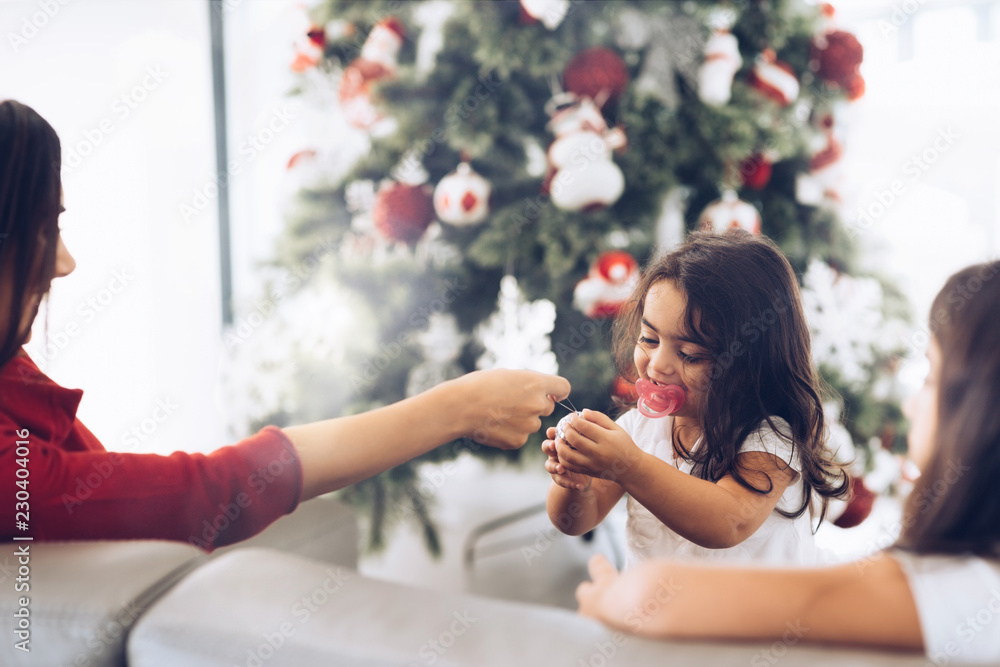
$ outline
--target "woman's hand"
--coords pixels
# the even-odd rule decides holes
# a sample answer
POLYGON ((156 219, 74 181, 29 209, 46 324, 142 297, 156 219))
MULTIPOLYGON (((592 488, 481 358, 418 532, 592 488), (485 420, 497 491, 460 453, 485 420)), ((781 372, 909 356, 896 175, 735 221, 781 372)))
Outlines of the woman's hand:
POLYGON ((548 457, 544 464, 546 471, 550 473, 554 483, 566 489, 577 491, 584 491, 590 487, 593 478, 587 475, 570 472, 559 462, 555 440, 555 427, 550 427, 546 433, 547 439, 542 444, 542 450, 548 457))
POLYGON ((585 410, 567 425, 565 440, 556 442, 555 446, 559 464, 567 471, 613 481, 623 485, 628 477, 634 473, 644 454, 625 431, 605 414, 592 410, 585 410))
POLYGON ((458 415, 462 425, 460 429, 461 435, 472 438, 478 443, 502 449, 515 449, 524 445, 529 436, 541 428, 541 416, 552 414, 556 402, 565 398, 570 394, 570 383, 562 377, 523 370, 494 369, 474 372, 453 380, 456 397, 460 404, 458 415))

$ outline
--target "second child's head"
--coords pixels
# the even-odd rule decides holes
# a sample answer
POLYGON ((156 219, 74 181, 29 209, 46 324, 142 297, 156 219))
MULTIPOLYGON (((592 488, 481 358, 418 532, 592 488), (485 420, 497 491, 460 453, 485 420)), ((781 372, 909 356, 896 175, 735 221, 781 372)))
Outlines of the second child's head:
POLYGON ((744 439, 768 417, 781 417, 790 424, 793 444, 801 450, 805 482, 821 491, 827 488, 832 470, 825 458, 822 403, 810 351, 810 338, 793 269, 776 245, 765 237, 734 231, 722 235, 694 232, 683 245, 650 263, 616 323, 615 352, 620 374, 628 380, 643 378, 684 387, 688 400, 677 416, 699 421, 707 446, 695 455, 702 476, 713 481, 732 473, 740 475, 734 460, 744 439))

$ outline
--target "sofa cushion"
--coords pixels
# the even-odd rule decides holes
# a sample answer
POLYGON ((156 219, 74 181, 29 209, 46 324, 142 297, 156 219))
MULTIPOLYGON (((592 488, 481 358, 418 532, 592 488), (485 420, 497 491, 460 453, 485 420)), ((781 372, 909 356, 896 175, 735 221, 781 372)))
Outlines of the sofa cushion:
POLYGON ((247 547, 258 547, 287 552, 319 561, 353 568, 357 568, 359 535, 356 513, 351 507, 329 496, 321 496, 299 504, 295 511, 278 519, 259 534, 237 543, 220 548, 212 553, 213 558, 247 547))
POLYGON ((4 638, 0 646, 0 664, 7 666, 56 666, 119 667, 125 664, 126 636, 138 616, 160 595, 186 573, 206 560, 203 552, 192 545, 165 541, 131 541, 89 542, 51 543, 19 542, 4 544, 2 557, 4 594, 0 596, 0 615, 4 620, 4 638), (11 620, 22 621, 16 614, 27 614, 28 653, 14 646, 22 639, 10 632, 11 620), (17 572, 22 560, 27 560, 29 591, 17 592, 14 579, 25 574, 17 572), (18 555, 25 548, 29 551, 26 559, 18 555), (21 597, 27 598, 27 604, 22 608, 21 597))
POLYGON ((779 660, 782 667, 829 665, 916 666, 925 662, 917 657, 850 650, 834 650, 783 642, 762 644, 718 644, 647 641, 613 632, 596 622, 566 610, 421 589, 363 577, 353 570, 267 550, 244 549, 225 554, 192 573, 152 606, 134 627, 128 645, 130 667, 258 667, 468 665, 477 667, 623 665, 775 665, 779 660))

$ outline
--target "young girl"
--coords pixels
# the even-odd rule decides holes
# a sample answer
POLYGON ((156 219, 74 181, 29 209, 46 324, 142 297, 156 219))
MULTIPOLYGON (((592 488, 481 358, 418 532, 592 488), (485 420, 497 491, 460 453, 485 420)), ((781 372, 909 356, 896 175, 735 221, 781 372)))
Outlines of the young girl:
POLYGON ((437 386, 417 396, 367 413, 284 428, 267 427, 244 441, 206 455, 176 452, 168 456, 109 452, 75 416, 83 391, 63 388, 41 373, 21 347, 30 338, 32 324, 53 279, 71 274, 76 264, 61 240, 58 220, 61 213, 60 142, 52 127, 30 108, 10 100, 0 102, 0 478, 6 480, 0 493, 0 541, 28 536, 38 540, 153 538, 188 541, 208 549, 246 539, 296 507, 299 502, 362 480, 458 437, 471 436, 484 444, 504 448, 518 448, 542 425, 538 415, 550 414, 556 400, 569 394, 569 383, 563 378, 524 371, 499 370, 473 373, 437 386), (237 504, 242 510, 226 529, 206 533, 202 528, 219 516, 219 508, 237 504), (30 514, 31 533, 18 532, 17 522, 27 525, 30 514))
POLYGON ((542 447, 549 457, 545 464, 554 481, 546 501, 551 521, 564 532, 575 536, 592 530, 627 492, 627 565, 654 557, 815 566, 816 553, 811 525, 813 494, 825 499, 843 494, 847 488, 846 475, 829 460, 825 445, 823 411, 809 349, 809 338, 793 270, 776 245, 762 237, 732 231, 722 237, 694 232, 686 243, 647 268, 616 324, 615 350, 622 376, 660 386, 679 385, 687 398, 681 407, 665 418, 652 418, 633 408, 616 422, 600 412, 586 410, 571 421, 562 439, 551 429, 542 447))
POLYGON ((951 277, 933 302, 930 319, 929 372, 922 388, 903 406, 912 424, 908 435, 911 459, 923 470, 904 508, 901 537, 893 548, 862 561, 831 568, 791 570, 711 569, 653 560, 619 576, 606 560, 594 557, 590 569, 593 582, 580 585, 577 594, 581 612, 629 632, 654 637, 718 638, 765 640, 782 638, 791 622, 809 630, 799 637, 806 641, 891 647, 924 651, 934 664, 969 663, 1000 664, 1000 493, 996 484, 1000 476, 1000 282, 1000 261, 968 267, 951 277), (671 596, 656 592, 664 582, 671 583, 671 596))

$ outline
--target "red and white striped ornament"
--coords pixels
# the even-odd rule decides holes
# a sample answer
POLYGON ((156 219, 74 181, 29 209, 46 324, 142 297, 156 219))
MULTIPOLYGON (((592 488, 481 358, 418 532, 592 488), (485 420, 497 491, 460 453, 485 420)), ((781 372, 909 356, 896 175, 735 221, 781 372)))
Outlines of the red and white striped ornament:
POLYGON ((750 85, 782 106, 787 106, 798 97, 800 86, 798 79, 794 71, 787 63, 777 60, 775 52, 767 48, 758 58, 750 74, 750 85))
POLYGON ((467 162, 462 162, 454 171, 442 178, 435 189, 433 202, 435 211, 441 221, 458 226, 467 226, 477 224, 485 220, 489 212, 490 183, 473 169, 467 162))
POLYGON ((720 199, 713 202, 706 207, 699 216, 699 227, 704 230, 709 230, 719 234, 724 233, 730 229, 742 229, 753 234, 759 234, 761 230, 761 220, 759 212, 753 205, 740 199, 734 190, 725 190, 720 199))

